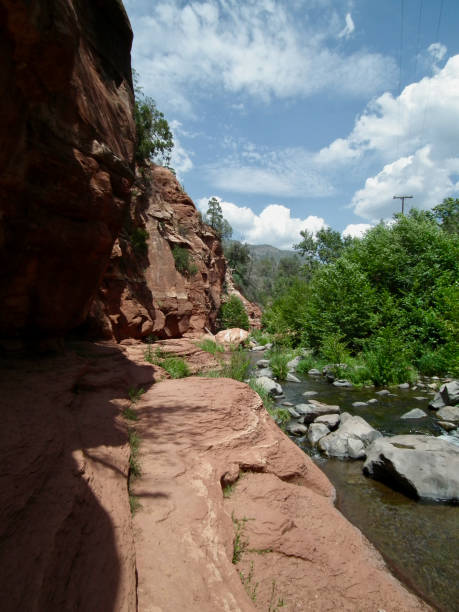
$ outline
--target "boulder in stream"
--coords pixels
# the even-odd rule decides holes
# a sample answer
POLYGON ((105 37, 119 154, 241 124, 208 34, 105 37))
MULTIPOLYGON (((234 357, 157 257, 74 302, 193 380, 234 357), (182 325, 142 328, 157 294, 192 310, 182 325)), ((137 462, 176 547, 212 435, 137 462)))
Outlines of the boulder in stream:
POLYGON ((449 502, 459 502, 459 447, 439 438, 425 435, 399 435, 401 436, 386 437, 375 440, 367 449, 367 458, 363 467, 364 474, 381 481, 415 499, 424 499, 449 502))
POLYGON ((445 421, 458 422, 459 420, 459 406, 446 406, 440 409, 439 409, 436 415, 439 418, 445 421))
POLYGON ((257 383, 261 385, 265 391, 271 395, 276 396, 282 395, 283 391, 281 385, 280 385, 270 378, 266 376, 261 376, 257 378, 257 383))
POLYGON ((287 375, 286 380, 287 382, 300 383, 301 381, 299 378, 290 372, 287 375))
POLYGON ((295 410, 304 417, 303 419, 305 423, 310 423, 314 421, 318 416, 331 414, 335 414, 340 412, 340 407, 338 406, 327 405, 317 401, 312 400, 307 404, 299 404, 295 406, 295 410))
POLYGON ((381 436, 380 432, 371 427, 364 419, 359 416, 352 416, 346 412, 341 415, 341 423, 339 428, 335 431, 322 438, 319 442, 319 448, 329 456, 343 458, 360 459, 365 457, 366 453, 365 449, 377 438, 381 436))
POLYGON ((272 369, 267 367, 268 368, 261 368, 257 370, 253 373, 256 378, 263 377, 273 378, 273 373, 272 369))
POLYGON ((287 425, 286 429, 288 433, 298 436, 302 436, 307 433, 308 429, 305 425, 296 423, 292 423, 287 425))
POLYGON ((417 419, 426 417, 427 415, 423 410, 416 408, 415 408, 403 414, 400 418, 403 419, 417 419))
POLYGON ((311 368, 313 369, 308 370, 308 375, 313 376, 321 376, 321 372, 317 369, 315 368, 311 368))
POLYGON ((324 424, 331 430, 335 430, 338 425, 340 421, 340 417, 339 414, 327 414, 317 417, 314 421, 314 423, 319 423, 324 424))
POLYGON ((311 445, 315 446, 319 441, 319 440, 331 432, 329 429, 324 423, 317 423, 315 422, 310 425, 308 432, 308 439, 311 445))

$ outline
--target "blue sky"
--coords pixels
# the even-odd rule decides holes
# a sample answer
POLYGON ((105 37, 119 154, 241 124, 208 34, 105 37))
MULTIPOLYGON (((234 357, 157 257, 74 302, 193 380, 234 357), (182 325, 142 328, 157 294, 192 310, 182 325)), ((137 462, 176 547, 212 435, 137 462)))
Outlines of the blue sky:
POLYGON ((326 226, 355 235, 401 208, 392 195, 413 194, 410 204, 428 209, 449 196, 459 197, 459 4, 457 0, 216 0, 186 2, 175 0, 124 0, 134 32, 132 59, 145 93, 153 97, 173 128, 176 145, 172 163, 188 193, 203 211, 210 196, 220 198, 224 214, 233 227, 234 237, 256 244, 268 243, 286 249, 299 241, 299 230, 315 231, 326 226))

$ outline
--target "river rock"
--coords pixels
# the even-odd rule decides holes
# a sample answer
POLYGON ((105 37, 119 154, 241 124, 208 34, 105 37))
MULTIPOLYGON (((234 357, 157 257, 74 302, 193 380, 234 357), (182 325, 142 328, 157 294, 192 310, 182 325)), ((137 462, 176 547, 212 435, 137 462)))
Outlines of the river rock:
POLYGON ((318 393, 317 391, 314 391, 310 390, 312 391, 307 391, 302 394, 305 397, 312 397, 319 394, 318 393))
POLYGON ((286 429, 288 433, 293 434, 291 435, 301 436, 307 433, 308 429, 305 425, 297 423, 292 423, 288 425, 287 425, 286 429))
POLYGON ((367 402, 355 401, 357 402, 353 402, 352 405, 354 407, 363 407, 368 405, 368 403, 367 402))
POLYGON ((329 429, 324 423, 312 423, 309 428, 308 433, 308 439, 311 445, 315 446, 321 438, 322 438, 331 432, 329 429))
POLYGON ((410 388, 410 384, 408 383, 403 383, 398 385, 398 388, 401 389, 405 390, 410 388))
POLYGON ((442 501, 459 501, 459 447, 436 437, 424 435, 399 435, 401 436, 386 437, 375 440, 367 449, 367 458, 363 467, 364 474, 386 483, 393 488, 401 491, 410 497, 442 501))
POLYGON ((433 410, 438 410, 446 405, 439 391, 435 393, 434 398, 429 401, 428 407, 433 410))
POLYGON ((321 376, 321 373, 318 369, 314 368, 313 368, 308 371, 308 375, 313 376, 321 376))
POLYGON ((414 399, 418 401, 425 401, 427 398, 423 396, 416 396, 412 399, 414 399))
POLYGON ((299 383, 301 382, 300 379, 290 372, 287 374, 286 381, 288 382, 299 383))
POLYGON ((267 350, 266 345, 259 345, 252 347, 250 350, 254 352, 259 352, 267 350))
POLYGON ((270 361, 267 359, 259 359, 256 364, 258 368, 268 368, 270 364, 270 361))
POLYGON ((269 377, 265 376, 260 376, 262 377, 257 378, 257 383, 261 385, 265 391, 271 395, 276 396, 282 395, 283 391, 281 386, 269 377))
POLYGON ((345 379, 337 379, 339 380, 334 380, 332 384, 337 387, 350 388, 354 387, 353 386, 353 384, 349 381, 345 379))
POLYGON ((444 430, 448 431, 452 431, 456 429, 457 425, 457 424, 450 422, 442 421, 438 421, 438 423, 444 430))
POLYGON ((436 415, 439 418, 446 421, 451 421, 455 422, 459 421, 459 406, 446 406, 440 409, 439 409, 436 415))
POLYGON ((367 401, 367 404, 374 404, 378 403, 378 399, 374 398, 372 398, 367 401))
POLYGON ((426 417, 427 415, 423 410, 416 408, 408 412, 403 414, 400 418, 403 419, 417 419, 426 417))
POLYGON ((381 396, 390 395, 390 391, 386 389, 382 389, 382 390, 376 392, 376 394, 381 396))
POLYGON ((321 423, 326 425, 330 430, 335 430, 338 425, 340 421, 340 416, 337 414, 326 414, 328 415, 323 415, 318 417, 317 416, 313 423, 321 423))
POLYGON ((273 378, 273 372, 271 368, 262 368, 260 369, 255 371, 254 374, 255 378, 264 377, 273 378))
POLYGON ((288 369, 292 372, 297 370, 296 369, 302 358, 299 355, 288 362, 287 365, 288 369))
POLYGON ((288 407, 293 407, 294 405, 293 403, 288 401, 284 401, 283 403, 282 401, 282 405, 288 407))
POLYGON ((439 392, 443 400, 445 405, 452 406, 459 404, 459 381, 455 380, 445 384, 441 386, 439 392))
POLYGON ((344 412, 341 416, 341 423, 339 428, 335 431, 322 438, 319 442, 319 448, 329 456, 357 459, 364 458, 366 453, 365 448, 369 445, 377 438, 381 437, 380 433, 369 425, 364 419, 358 416, 352 416, 344 412))
POLYGON ((289 413, 292 417, 297 419, 300 418, 300 414, 292 407, 288 407, 287 409, 289 413))
POLYGON ((311 400, 311 402, 307 404, 299 404, 295 406, 295 410, 301 414, 304 418, 304 423, 310 423, 314 421, 318 416, 339 413, 340 411, 340 407, 327 405, 316 401, 311 400))

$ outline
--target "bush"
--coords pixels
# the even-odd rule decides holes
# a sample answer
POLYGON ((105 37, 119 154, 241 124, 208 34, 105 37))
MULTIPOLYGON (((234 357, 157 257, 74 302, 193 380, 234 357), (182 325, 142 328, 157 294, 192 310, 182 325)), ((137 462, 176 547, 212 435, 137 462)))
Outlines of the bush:
POLYGON ((196 344, 196 345, 204 351, 215 355, 215 354, 224 352, 224 347, 209 338, 206 338, 196 344))
POLYGON ((283 381, 286 379, 288 372, 288 368, 287 363, 292 359, 291 353, 287 353, 278 351, 275 351, 269 354, 270 366, 272 370, 273 374, 278 380, 283 381))
POLYGON ((227 302, 223 303, 220 309, 220 324, 222 329, 237 328, 248 330, 249 328, 249 322, 247 313, 241 300, 236 295, 232 295, 227 302))
POLYGON ((183 359, 176 357, 166 357, 159 365, 166 371, 170 374, 170 376, 174 379, 182 378, 190 375, 190 371, 187 364, 183 359))
POLYGON ((367 342, 363 355, 370 379, 377 386, 407 382, 416 380, 417 375, 416 370, 411 366, 405 343, 391 330, 385 329, 367 342))
POLYGON ((172 254, 174 259, 175 265, 176 270, 182 275, 191 276, 195 275, 199 271, 196 265, 192 263, 189 251, 185 248, 178 246, 174 246, 172 249, 172 254))
POLYGON ((201 375, 205 377, 218 378, 230 378, 242 382, 247 379, 250 366, 250 362, 249 358, 244 351, 238 349, 238 350, 232 352, 231 357, 229 362, 221 361, 221 369, 207 372, 201 375))

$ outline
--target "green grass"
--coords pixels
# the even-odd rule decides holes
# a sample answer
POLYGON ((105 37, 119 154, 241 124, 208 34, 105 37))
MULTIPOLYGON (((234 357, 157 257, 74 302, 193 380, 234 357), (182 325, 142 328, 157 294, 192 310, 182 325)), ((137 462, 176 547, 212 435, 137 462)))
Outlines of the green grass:
POLYGON ((140 444, 140 439, 137 433, 134 428, 128 428, 128 436, 130 448, 129 468, 129 472, 130 478, 138 478, 141 474, 141 469, 140 464, 138 459, 138 455, 140 444))
POLYGON ((140 501, 139 501, 138 497, 133 494, 129 491, 129 501, 131 514, 134 515, 141 507, 140 501))
POLYGON ((271 337, 267 332, 264 332, 260 330, 255 329, 251 331, 250 337, 256 341, 260 346, 264 346, 270 342, 272 342, 271 337))
POLYGON ((250 366, 250 361, 248 356, 241 350, 236 350, 231 353, 230 362, 221 361, 221 369, 207 372, 200 374, 205 377, 216 378, 231 378, 241 382, 247 379, 250 366))
POLYGON ((224 498, 228 498, 231 496, 235 489, 236 483, 231 483, 233 484, 228 484, 223 487, 223 496, 224 498))
POLYGON ((278 596, 276 592, 277 590, 276 582, 274 579, 272 582, 272 588, 270 601, 269 605, 268 612, 276 612, 281 608, 285 606, 285 603, 283 599, 279 597, 278 596), (277 602, 276 600, 277 597, 277 602))
POLYGON ((270 367, 272 371, 275 378, 280 381, 285 381, 289 370, 287 364, 292 358, 292 354, 288 352, 273 351, 269 356, 270 363, 270 367))
POLYGON ((146 391, 142 388, 138 388, 132 387, 128 389, 128 396, 130 401, 135 404, 145 392, 146 391))
POLYGON ((234 515, 234 511, 231 518, 235 527, 235 535, 233 543, 233 550, 232 563, 237 564, 241 559, 242 555, 248 548, 248 540, 246 540, 244 534, 245 526, 249 519, 247 518, 237 519, 234 515))
POLYGON ((186 377, 190 375, 190 371, 188 366, 185 361, 181 358, 177 357, 168 357, 161 361, 158 365, 170 374, 171 378, 176 379, 186 377))
POLYGON ((204 351, 214 355, 218 353, 223 353, 225 350, 223 346, 217 343, 209 338, 206 338, 201 341, 195 344, 204 351))
POLYGON ((252 583, 253 576, 254 570, 254 565, 252 561, 250 564, 250 569, 246 577, 242 571, 243 570, 238 570, 239 576, 248 596, 249 596, 252 601, 256 602, 256 594, 259 583, 252 583))
POLYGON ((122 413, 123 417, 127 419, 128 420, 135 421, 139 418, 138 417, 132 406, 129 406, 124 409, 122 413))

